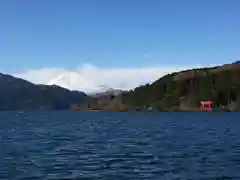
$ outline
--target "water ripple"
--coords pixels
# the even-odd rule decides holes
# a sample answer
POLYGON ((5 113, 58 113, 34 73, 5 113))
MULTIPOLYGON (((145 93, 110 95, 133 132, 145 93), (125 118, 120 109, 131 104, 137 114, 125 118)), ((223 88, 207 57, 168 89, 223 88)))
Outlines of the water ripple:
POLYGON ((138 113, 134 114, 120 113, 76 113, 72 112, 26 113, 18 117, 13 113, 9 112, 7 113, 0 113, 0 137, 1 142, 0 149, 0 179, 17 179, 21 180, 42 179, 56 180, 61 179, 105 179, 117 180, 126 179, 130 180, 151 179, 177 180, 182 179, 200 180, 209 179, 240 179, 240 129, 238 119, 238 114, 232 115, 232 114, 221 116, 212 116, 203 113, 181 114, 176 113, 168 114, 146 114, 138 113))

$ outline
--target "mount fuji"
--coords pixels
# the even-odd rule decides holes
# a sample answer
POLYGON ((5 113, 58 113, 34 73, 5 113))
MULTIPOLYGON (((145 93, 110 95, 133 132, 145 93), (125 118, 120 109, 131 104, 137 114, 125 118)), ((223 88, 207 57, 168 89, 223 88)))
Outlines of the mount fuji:
POLYGON ((115 92, 115 90, 106 86, 97 84, 92 82, 90 79, 88 79, 80 74, 81 73, 73 72, 68 72, 60 75, 55 78, 51 79, 47 84, 48 85, 55 85, 74 91, 80 91, 84 92, 89 95, 96 95, 98 94, 111 92, 111 93, 115 92))

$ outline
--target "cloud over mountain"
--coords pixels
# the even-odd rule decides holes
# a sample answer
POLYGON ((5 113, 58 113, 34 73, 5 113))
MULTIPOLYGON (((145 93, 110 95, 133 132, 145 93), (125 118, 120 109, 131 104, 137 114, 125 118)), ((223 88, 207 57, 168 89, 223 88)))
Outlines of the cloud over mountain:
POLYGON ((54 68, 32 69, 13 75, 30 81, 37 84, 54 84, 73 90, 79 90, 88 93, 102 92, 106 90, 105 86, 106 87, 116 89, 129 90, 143 84, 150 83, 156 80, 166 74, 190 68, 188 67, 182 67, 178 68, 172 67, 161 67, 139 68, 101 68, 88 64, 70 70, 68 69, 54 68))
POLYGON ((107 91, 108 89, 101 86, 97 84, 90 80, 86 77, 81 76, 81 74, 77 72, 66 72, 62 74, 61 74, 55 78, 54 78, 47 83, 49 85, 58 85, 65 88, 72 90, 76 90, 83 91, 89 93, 94 93, 107 91))

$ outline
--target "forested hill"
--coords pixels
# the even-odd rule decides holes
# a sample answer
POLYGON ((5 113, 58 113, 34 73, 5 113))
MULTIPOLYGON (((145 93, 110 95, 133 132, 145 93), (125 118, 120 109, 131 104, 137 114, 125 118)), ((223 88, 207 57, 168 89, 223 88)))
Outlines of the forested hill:
POLYGON ((72 104, 83 103, 86 99, 87 95, 82 92, 73 92, 63 88, 56 86, 36 85, 25 80, 8 75, 2 74, 0 72, 0 110, 5 110, 28 109, 69 109, 72 104))
POLYGON ((127 111, 132 110, 146 109, 148 108, 163 111, 199 111, 200 101, 205 100, 213 100, 213 107, 219 109, 225 109, 233 111, 240 111, 240 62, 236 62, 231 64, 210 68, 195 69, 172 73, 164 76, 153 83, 138 87, 131 91, 125 92, 118 96, 114 97, 96 98, 90 99, 88 103, 84 106, 79 107, 80 110, 111 110, 113 111, 123 109, 127 111))
POLYGON ((146 107, 151 106, 158 109, 163 110, 197 110, 199 106, 200 101, 205 100, 212 100, 215 108, 221 108, 225 107, 231 110, 240 110, 240 61, 234 63, 216 67, 212 68, 208 68, 188 70, 176 73, 166 75, 153 83, 153 84, 138 87, 131 91, 123 94, 122 100, 124 104, 130 107, 146 107))

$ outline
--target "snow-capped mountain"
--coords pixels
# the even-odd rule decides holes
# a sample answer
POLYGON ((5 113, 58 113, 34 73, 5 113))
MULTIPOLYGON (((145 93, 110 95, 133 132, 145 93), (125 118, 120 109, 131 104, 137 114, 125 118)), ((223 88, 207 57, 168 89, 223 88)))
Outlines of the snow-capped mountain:
POLYGON ((48 85, 57 85, 61 87, 63 87, 70 90, 75 90, 84 92, 89 95, 94 94, 111 91, 112 89, 105 86, 96 84, 94 83, 90 80, 84 77, 79 73, 75 72, 69 72, 62 74, 53 79, 49 81, 48 85))

